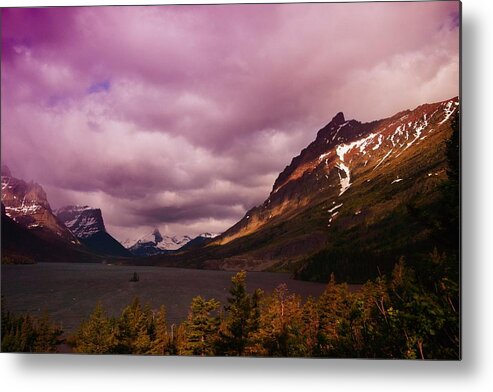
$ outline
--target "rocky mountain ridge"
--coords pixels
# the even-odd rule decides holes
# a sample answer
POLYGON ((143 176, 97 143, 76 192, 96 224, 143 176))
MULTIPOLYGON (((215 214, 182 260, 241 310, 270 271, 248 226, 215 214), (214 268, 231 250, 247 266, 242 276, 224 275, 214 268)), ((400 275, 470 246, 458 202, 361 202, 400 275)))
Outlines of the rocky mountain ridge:
POLYGON ((411 255, 415 249, 432 249, 433 233, 419 214, 430 209, 437 200, 440 187, 447 178, 446 145, 452 134, 452 123, 459 113, 459 101, 457 97, 445 101, 421 105, 414 109, 400 112, 388 118, 366 123, 347 119, 339 112, 327 125, 318 131, 314 140, 280 173, 264 203, 249 210, 239 222, 200 248, 192 250, 185 255, 166 255, 149 260, 151 264, 175 266, 180 265, 202 268, 291 271, 306 279, 326 279, 328 275, 318 276, 303 273, 318 253, 325 252, 324 263, 331 268, 337 263, 348 265, 376 274, 378 263, 384 268, 393 264, 399 256, 411 255))
POLYGON ((137 240, 133 240, 127 239, 121 243, 134 255, 139 256, 150 256, 162 254, 166 254, 172 252, 179 251, 188 245, 191 246, 195 244, 201 243, 206 240, 214 238, 216 235, 209 233, 203 233, 198 236, 193 238, 187 235, 181 236, 174 236, 162 235, 157 227, 153 231, 142 237, 137 240))
POLYGON ((133 255, 128 251, 115 239, 106 231, 101 209, 97 208, 93 208, 87 206, 65 206, 55 211, 56 217, 83 243, 98 254, 123 257, 130 257, 133 255))
MULTIPOLYGON (((289 271, 304 279, 325 281, 331 272, 349 271, 342 279, 363 281, 389 269, 401 256, 412 258, 414 253, 431 251, 437 239, 436 230, 429 221, 440 200, 440 192, 448 177, 447 145, 458 128, 460 105, 456 97, 440 102, 421 105, 414 109, 400 112, 388 118, 366 123, 346 119, 343 113, 337 113, 328 124, 317 132, 313 141, 281 171, 264 203, 252 208, 234 225, 218 236, 205 234, 194 239, 189 236, 163 236, 157 229, 135 241, 123 242, 133 255, 150 257, 128 258, 127 263, 230 270, 289 271)), ((67 239, 76 244, 95 230, 106 234, 101 214, 85 216, 87 207, 76 207, 77 214, 65 217, 64 221, 80 238, 75 237, 52 213, 43 190, 39 185, 13 179, 8 169, 2 168, 2 199, 5 203, 5 216, 28 228, 47 227, 58 236, 66 229, 67 239)))
MULTIPOLYGON (((248 211, 240 222, 218 237, 215 243, 224 244, 259 228, 280 214, 308 205, 309 201, 324 196, 330 198, 333 206, 338 205, 341 197, 355 183, 359 183, 358 179, 368 175, 366 182, 371 182, 371 177, 376 176, 400 157, 404 158, 413 152, 409 149, 413 146, 417 147, 427 138, 440 131, 459 105, 458 97, 438 103, 422 105, 415 109, 401 112, 389 118, 364 124, 354 120, 345 121, 343 113, 338 113, 329 124, 319 131, 315 140, 295 158, 279 175, 268 198, 263 204, 248 211)), ((405 180, 398 174, 393 181, 397 183, 405 180)), ((434 172, 430 175, 439 175, 434 172)))
POLYGON ((58 236, 62 239, 70 242, 74 244, 79 244, 78 240, 63 224, 54 214, 47 199, 47 195, 41 186, 34 182, 29 182, 13 177, 7 166, 2 165, 1 180, 1 197, 5 210, 6 216, 29 229, 35 229, 41 231, 50 232, 58 236))

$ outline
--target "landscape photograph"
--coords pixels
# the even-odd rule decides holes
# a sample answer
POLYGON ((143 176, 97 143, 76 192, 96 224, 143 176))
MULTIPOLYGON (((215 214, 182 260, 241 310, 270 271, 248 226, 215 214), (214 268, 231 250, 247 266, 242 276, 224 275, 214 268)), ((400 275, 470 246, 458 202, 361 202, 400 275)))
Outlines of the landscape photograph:
POLYGON ((14 353, 93 354, 167 356, 215 356, 437 360, 461 360, 461 120, 460 65, 461 9, 460 1, 44 7, 1 8, 1 352, 14 353))

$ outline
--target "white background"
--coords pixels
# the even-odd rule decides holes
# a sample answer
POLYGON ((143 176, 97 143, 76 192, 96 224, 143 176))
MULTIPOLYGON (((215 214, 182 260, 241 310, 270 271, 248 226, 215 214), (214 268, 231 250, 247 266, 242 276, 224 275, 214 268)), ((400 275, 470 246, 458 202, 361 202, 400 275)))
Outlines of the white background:
MULTIPOLYGON (((419 362, 351 360, 319 360, 216 358, 159 358, 120 356, 95 357, 76 355, 28 355, 0 354, 0 386, 1 390, 32 391, 68 390, 73 391, 157 391, 176 390, 253 391, 258 390, 289 391, 333 390, 382 391, 486 391, 493 387, 493 359, 489 359, 493 352, 492 294, 493 260, 489 258, 488 250, 493 242, 491 225, 493 221, 491 205, 492 195, 492 181, 493 129, 490 119, 493 113, 492 98, 493 42, 492 1, 480 0, 463 0, 462 102, 463 128, 463 271, 462 275, 463 291, 462 307, 463 331, 463 360, 459 362, 419 362)), ((109 0, 103 2, 82 0, 39 1, 3 0, 1 6, 121 4, 163 4, 163 1, 109 0)), ((207 1, 182 1, 182 3, 199 3, 207 1)))

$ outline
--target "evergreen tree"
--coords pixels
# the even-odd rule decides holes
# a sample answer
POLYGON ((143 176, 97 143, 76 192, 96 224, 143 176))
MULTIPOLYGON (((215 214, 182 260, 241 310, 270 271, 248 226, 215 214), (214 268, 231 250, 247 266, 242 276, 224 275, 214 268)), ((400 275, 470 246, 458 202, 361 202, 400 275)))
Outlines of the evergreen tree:
MULTIPOLYGON (((187 344, 185 332, 186 326, 187 321, 184 321, 174 328, 172 324, 170 331, 171 335, 171 340, 170 353, 173 355, 183 355, 187 350, 187 344)), ((193 354, 188 354, 191 355, 193 354)))
MULTIPOLYGON (((397 335, 400 330, 403 344, 395 344, 403 349, 402 357, 426 359, 432 358, 451 359, 459 357, 459 340, 458 285, 445 274, 444 269, 438 268, 431 278, 435 282, 434 289, 430 289, 428 284, 422 280, 417 281, 415 272, 401 261, 395 267, 390 284, 389 294, 393 307, 394 330, 397 335)), ((434 252, 429 257, 429 264, 446 264, 446 256, 434 252)))
POLYGON ((299 297, 289 293, 285 284, 278 287, 271 295, 266 298, 261 309, 260 318, 260 326, 256 332, 252 335, 252 344, 248 351, 249 355, 286 357, 287 356, 303 356, 306 351, 303 333, 303 321, 301 301, 299 297))
POLYGON ((319 298, 317 305, 319 318, 319 322, 317 338, 317 345, 315 352, 317 356, 330 357, 340 357, 348 356, 345 347, 349 342, 351 332, 349 329, 349 317, 352 298, 346 284, 336 284, 334 275, 332 273, 329 283, 324 293, 319 298))
POLYGON ((317 337, 319 325, 319 320, 316 301, 311 297, 309 297, 303 306, 302 315, 303 330, 302 331, 304 341, 305 349, 303 355, 304 356, 310 357, 314 355, 317 342, 317 337))
POLYGON ((132 353, 139 354, 146 354, 150 350, 152 341, 152 337, 155 332, 155 325, 152 311, 148 303, 142 309, 140 319, 136 326, 136 338, 132 353))
POLYGON ((166 312, 164 306, 161 306, 159 310, 155 315, 153 322, 153 338, 150 344, 148 352, 149 354, 158 355, 164 355, 169 354, 171 341, 168 331, 166 317, 166 312))
POLYGON ((251 297, 247 292, 246 285, 246 273, 242 271, 236 274, 231 280, 232 284, 229 291, 230 296, 227 300, 229 305, 225 306, 226 316, 219 333, 219 339, 217 349, 218 352, 225 355, 234 355, 239 356, 244 355, 246 347, 249 343, 249 336, 258 328, 259 320, 259 303, 261 295, 261 291, 257 289, 251 297))
POLYGON ((214 348, 216 344, 217 337, 220 320, 217 316, 213 314, 219 308, 220 303, 214 299, 208 300, 203 299, 200 295, 192 299, 188 318, 185 322, 183 331, 184 337, 184 341, 180 351, 180 355, 199 355, 201 356, 214 355, 214 348))
POLYGON ((88 320, 82 323, 76 335, 76 345, 74 349, 76 352, 83 353, 104 354, 114 352, 116 344, 115 329, 110 319, 108 319, 103 309, 102 305, 98 302, 93 312, 88 320))
POLYGON ((151 345, 151 337, 153 325, 152 320, 152 312, 149 306, 142 307, 139 298, 135 297, 131 305, 123 309, 122 313, 116 322, 117 326, 116 333, 117 344, 116 349, 117 353, 130 354, 143 354, 147 353, 151 345))
POLYGON ((42 353, 56 352, 57 345, 60 343, 59 338, 62 333, 62 329, 52 324, 49 317, 47 313, 44 313, 42 317, 37 319, 35 322, 35 339, 33 343, 33 351, 36 352, 44 352, 42 353))
POLYGON ((33 317, 28 314, 17 316, 11 313, 5 308, 5 304, 2 297, 1 322, 1 330, 2 334, 1 349, 4 352, 32 352, 43 353, 56 352, 57 346, 60 342, 59 338, 62 333, 61 328, 53 324, 46 313, 40 318, 33 317))

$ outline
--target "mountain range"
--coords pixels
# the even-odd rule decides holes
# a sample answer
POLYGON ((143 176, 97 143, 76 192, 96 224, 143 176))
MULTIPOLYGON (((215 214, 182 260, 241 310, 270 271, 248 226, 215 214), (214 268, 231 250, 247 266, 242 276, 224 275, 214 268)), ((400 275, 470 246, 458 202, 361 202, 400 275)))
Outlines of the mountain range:
MULTIPOLYGON (((27 230, 36 235, 41 235, 45 238, 55 239, 82 250, 101 256, 122 257, 131 258, 135 256, 142 257, 171 253, 193 248, 217 236, 210 233, 203 233, 196 237, 186 236, 174 236, 162 235, 157 228, 150 233, 136 240, 128 239, 120 243, 107 232, 104 222, 101 209, 87 206, 66 206, 52 211, 46 195, 41 185, 13 177, 7 165, 2 165, 2 210, 6 220, 11 220, 17 224, 18 230, 27 230)), ((6 223, 11 227, 12 223, 6 223)), ((36 241, 30 241, 37 245, 36 241)), ((2 248, 8 247, 8 243, 2 248)))
MULTIPOLYGON (((232 270, 289 271, 302 279, 325 281, 332 272, 344 281, 362 281, 389 270, 400 256, 412 259, 415 252, 432 249, 437 240, 436 229, 429 223, 434 209, 439 207, 442 187, 448 176, 447 147, 459 115, 459 98, 455 97, 445 101, 421 105, 414 109, 402 111, 390 117, 366 123, 346 119, 343 113, 337 113, 328 124, 318 131, 313 141, 285 167, 274 182, 271 192, 263 203, 250 209, 238 222, 220 235, 203 234, 193 239, 189 236, 163 236, 157 229, 137 240, 126 240, 121 247, 105 230, 101 210, 87 207, 66 207, 52 213, 41 186, 13 178, 7 168, 2 168, 2 203, 6 206, 1 220, 9 219, 9 225, 16 224, 16 229, 51 233, 61 242, 93 255, 134 256, 148 256, 121 258, 121 263, 232 270)), ((2 229, 2 251, 4 245, 2 229)))
POLYGON ((83 244, 78 239, 56 216, 52 210, 43 189, 39 184, 32 182, 26 182, 13 176, 7 166, 2 166, 1 171, 2 196, 1 209, 1 229, 2 262, 33 262, 42 261, 61 262, 70 260, 76 262, 101 262, 101 258, 95 254, 83 244))
POLYGON ((79 243, 75 235, 67 229, 63 223, 59 221, 53 213, 44 190, 39 184, 33 182, 29 182, 13 177, 8 167, 2 164, 1 171, 2 202, 5 207, 5 212, 7 216, 16 222, 30 229, 35 229, 47 233, 52 233, 64 240, 71 242, 75 244, 79 243))
POLYGON ((157 265, 184 266, 203 268, 290 271, 300 278, 325 281, 332 271, 345 280, 363 280, 390 269, 400 256, 412 256, 416 250, 431 249, 435 240, 433 230, 420 215, 432 209, 440 195, 440 187, 447 178, 446 145, 452 134, 452 122, 459 114, 459 101, 456 97, 445 101, 422 105, 414 109, 400 112, 388 118, 365 123, 346 119, 343 113, 337 113, 326 126, 319 130, 314 141, 301 151, 278 176, 268 197, 262 204, 249 210, 239 222, 205 245, 182 255, 163 255, 148 259, 149 263, 157 265))
POLYGON ((132 257, 131 253, 106 232, 101 211, 100 209, 94 209, 87 207, 69 206, 53 211, 48 201, 47 196, 41 185, 14 177, 7 166, 2 165, 1 174, 2 196, 2 251, 8 250, 15 255, 31 257, 35 260, 48 261, 93 261, 98 262, 102 260, 101 256, 122 257, 132 257), (20 241, 24 237, 30 240, 20 241), (17 236, 11 235, 13 230, 17 236))
POLYGON ((66 206, 55 211, 57 218, 77 237, 79 241, 98 254, 125 257, 130 257, 133 255, 127 250, 115 239, 107 232, 104 223, 101 209, 97 208, 92 208, 88 206, 66 206))
POLYGON ((188 249, 195 246, 202 244, 206 241, 218 236, 210 233, 203 233, 193 238, 187 235, 181 236, 170 236, 161 234, 158 228, 155 228, 152 232, 136 240, 126 239, 122 243, 133 255, 142 257, 163 254, 167 254, 188 249))

